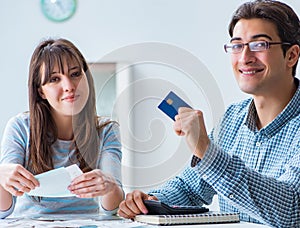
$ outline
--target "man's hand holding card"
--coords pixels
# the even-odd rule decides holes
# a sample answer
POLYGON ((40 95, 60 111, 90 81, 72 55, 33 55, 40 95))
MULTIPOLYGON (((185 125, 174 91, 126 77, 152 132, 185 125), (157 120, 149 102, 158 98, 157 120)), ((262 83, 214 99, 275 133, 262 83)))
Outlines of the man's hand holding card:
POLYGON ((189 105, 179 97, 175 93, 171 91, 164 99, 159 105, 158 108, 175 121, 174 124, 174 129, 177 135, 186 136, 186 140, 189 147, 194 155, 202 159, 209 144, 209 139, 206 130, 203 117, 203 113, 199 110, 193 110, 190 105, 189 105))

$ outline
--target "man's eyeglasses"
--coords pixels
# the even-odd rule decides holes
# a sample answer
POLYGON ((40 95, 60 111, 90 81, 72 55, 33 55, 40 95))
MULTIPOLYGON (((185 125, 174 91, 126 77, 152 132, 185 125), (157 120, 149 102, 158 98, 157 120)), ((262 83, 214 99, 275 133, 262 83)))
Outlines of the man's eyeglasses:
POLYGON ((285 42, 277 42, 259 41, 251 41, 253 42, 245 43, 235 43, 225 44, 224 47, 225 52, 230 53, 234 53, 234 54, 242 52, 246 44, 248 46, 251 52, 252 51, 256 52, 263 51, 269 49, 271 45, 279 45, 277 44, 286 45, 292 45, 291 43, 285 42))

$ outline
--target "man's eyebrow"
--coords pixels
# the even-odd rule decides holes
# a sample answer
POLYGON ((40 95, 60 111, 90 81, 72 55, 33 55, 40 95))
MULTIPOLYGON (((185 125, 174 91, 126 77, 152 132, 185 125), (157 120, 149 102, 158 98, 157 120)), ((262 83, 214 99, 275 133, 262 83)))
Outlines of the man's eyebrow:
MULTIPOLYGON (((272 39, 269 35, 265 34, 258 34, 254 35, 250 38, 253 39, 262 38, 262 37, 266 38, 270 40, 272 40, 272 39)), ((238 40, 243 40, 239 37, 233 37, 230 41, 230 42, 238 40)))
POLYGON ((238 40, 241 40, 241 38, 237 37, 233 37, 230 41, 230 42, 238 40))
POLYGON ((252 36, 253 39, 257 38, 261 38, 262 37, 266 38, 270 40, 272 40, 272 39, 269 35, 265 34, 259 34, 252 36))

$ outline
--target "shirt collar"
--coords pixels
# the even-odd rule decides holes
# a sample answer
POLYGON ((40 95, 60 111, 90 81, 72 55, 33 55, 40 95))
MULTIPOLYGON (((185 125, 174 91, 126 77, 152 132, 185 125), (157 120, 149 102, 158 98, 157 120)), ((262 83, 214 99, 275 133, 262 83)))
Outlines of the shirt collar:
POLYGON ((244 123, 250 130, 254 132, 257 128, 256 126, 257 118, 257 113, 256 108, 254 102, 253 98, 249 105, 248 112, 247 117, 246 115, 245 123, 244 123))
MULTIPOLYGON (((276 134, 283 126, 293 118, 298 115, 300 114, 300 91, 299 80, 295 77, 295 82, 297 86, 297 89, 294 95, 288 104, 278 116, 269 124, 265 127, 258 131, 264 134, 269 138, 276 134)), ((252 100, 249 105, 248 112, 244 123, 249 129, 250 130, 254 132, 258 132, 256 125, 256 123, 258 118, 256 108, 254 102, 254 100, 252 100)))

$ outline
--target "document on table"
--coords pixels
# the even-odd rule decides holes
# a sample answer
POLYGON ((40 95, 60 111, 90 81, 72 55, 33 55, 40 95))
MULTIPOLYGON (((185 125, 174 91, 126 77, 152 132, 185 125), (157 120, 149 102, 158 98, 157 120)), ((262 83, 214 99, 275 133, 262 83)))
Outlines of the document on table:
POLYGON ((67 167, 63 167, 52 170, 36 175, 35 178, 39 181, 40 185, 40 186, 26 194, 33 196, 50 197, 69 197, 76 196, 68 190, 68 187, 71 183, 73 179, 79 176, 83 173, 80 169, 76 164, 67 167))
POLYGON ((13 219, 6 219, 0 220, 0 227, 4 227, 21 228, 27 227, 46 228, 46 227, 51 228, 55 227, 56 228, 67 228, 65 227, 71 228, 88 227, 95 228, 99 227, 112 228, 146 228, 155 227, 150 225, 149 225, 131 221, 131 220, 118 219, 97 221, 92 219, 77 219, 65 221, 55 221, 47 220, 49 221, 44 221, 29 219, 19 218, 21 219, 15 218, 11 218, 13 219))

